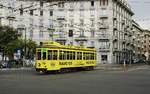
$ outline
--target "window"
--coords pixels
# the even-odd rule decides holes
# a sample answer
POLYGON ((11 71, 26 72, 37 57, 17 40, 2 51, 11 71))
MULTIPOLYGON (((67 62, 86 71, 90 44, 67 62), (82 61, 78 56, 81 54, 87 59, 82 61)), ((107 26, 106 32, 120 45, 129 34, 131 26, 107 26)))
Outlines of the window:
POLYGON ((33 36, 33 31, 32 29, 29 33, 31 39, 33 36))
POLYGON ((90 19, 91 23, 91 27, 94 27, 95 23, 94 25, 94 19, 90 19))
POLYGON ((20 9, 20 15, 23 15, 23 9, 20 9))
POLYGON ((92 28, 91 31, 91 37, 95 37, 95 32, 92 28))
POLYGON ((91 1, 91 6, 94 6, 94 1, 91 1))
POLYGON ((58 55, 57 50, 53 50, 53 58, 52 56, 53 60, 57 60, 57 53, 58 55))
POLYGON ((107 15, 107 11, 106 8, 102 8, 101 12, 102 10, 101 14, 103 15, 107 15))
POLYGON ((77 60, 82 60, 82 52, 77 52, 77 60))
POLYGON ((102 6, 108 5, 108 0, 100 0, 100 6, 101 6, 104 5, 102 6))
POLYGON ((40 11, 40 16, 43 16, 43 11, 40 11))
POLYGON ((69 51, 66 51, 67 60, 69 60, 70 56, 69 55, 69 51))
POLYGON ((74 21, 74 19, 70 19, 70 27, 73 27, 74 21))
POLYGON ((69 60, 72 60, 73 59, 73 55, 72 51, 70 52, 69 53, 69 60))
POLYGON ((101 55, 101 60, 103 61, 107 61, 107 55, 101 55))
POLYGON ((39 35, 40 38, 43 38, 44 34, 42 30, 40 30, 39 35))
POLYGON ((44 3, 41 1, 40 2, 40 5, 42 8, 44 3))
POLYGON ((52 60, 52 50, 48 50, 48 60, 52 60))
POLYGON ((30 15, 33 15, 34 14, 32 9, 31 11, 30 9, 30 15))
POLYGON ((53 11, 51 9, 50 14, 50 16, 53 16, 53 11))
POLYGON ((86 52, 84 52, 83 55, 83 60, 86 60, 86 52))
POLYGON ((63 51, 60 50, 59 57, 60 60, 64 59, 63 58, 63 51))
POLYGON ((64 6, 64 2, 59 2, 58 5, 58 7, 63 8, 64 6))
POLYGON ((75 60, 75 52, 73 52, 73 60, 75 60))
POLYGON ((110 43, 108 42, 100 42, 100 49, 109 49, 110 47, 110 43))
POLYGON ((41 60, 41 52, 37 52, 37 60, 41 60))
POLYGON ((73 37, 73 30, 69 30, 69 37, 73 37))
POLYGON ((46 60, 46 52, 43 52, 43 58, 42 56, 43 60, 46 60))
POLYGON ((84 17, 84 9, 80 9, 80 17, 84 17))
POLYGON ((83 26, 84 24, 84 19, 80 19, 80 26, 83 26))

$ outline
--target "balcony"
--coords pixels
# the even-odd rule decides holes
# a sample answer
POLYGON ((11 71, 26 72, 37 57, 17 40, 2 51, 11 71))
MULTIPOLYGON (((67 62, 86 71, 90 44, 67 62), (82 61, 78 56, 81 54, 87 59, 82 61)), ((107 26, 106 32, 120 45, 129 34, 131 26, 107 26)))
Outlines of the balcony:
POLYGON ((113 28, 115 30, 117 30, 117 25, 114 25, 113 28))
POLYGON ((85 36, 81 36, 73 38, 76 40, 74 41, 88 41, 88 38, 85 36))
POLYGON ((113 36, 113 40, 114 42, 118 41, 118 37, 117 36, 113 36))
POLYGON ((100 17, 100 19, 107 18, 108 18, 108 15, 106 14, 101 14, 100 17))
POLYGON ((66 20, 65 19, 65 17, 57 17, 57 20, 62 21, 66 20))
POLYGON ((109 52, 111 50, 108 48, 99 48, 99 52, 109 52))
POLYGON ((124 39, 122 39, 122 44, 125 44, 126 42, 126 40, 124 39))
POLYGON ((109 28, 109 24, 107 23, 100 23, 100 24, 99 28, 102 29, 108 29, 109 28))
POLYGON ((109 40, 110 38, 109 34, 100 34, 99 36, 98 34, 98 39, 101 40, 109 40))
POLYGON ((114 15, 113 20, 117 20, 117 16, 116 18, 114 15))
POLYGON ((7 16, 7 19, 10 20, 14 20, 15 18, 15 16, 11 15, 7 16))
POLYGON ((125 20, 122 20, 122 25, 125 25, 125 20))
POLYGON ((66 41, 68 39, 65 37, 59 37, 54 39, 57 41, 66 41))
POLYGON ((119 50, 116 46, 113 50, 115 52, 119 52, 119 50))

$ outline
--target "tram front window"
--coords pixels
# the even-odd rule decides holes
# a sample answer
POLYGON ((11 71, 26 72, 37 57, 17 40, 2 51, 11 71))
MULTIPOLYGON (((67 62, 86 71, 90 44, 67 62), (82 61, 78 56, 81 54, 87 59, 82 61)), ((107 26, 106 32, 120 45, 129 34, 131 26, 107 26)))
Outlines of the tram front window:
POLYGON ((41 52, 37 52, 37 60, 41 60, 41 52))

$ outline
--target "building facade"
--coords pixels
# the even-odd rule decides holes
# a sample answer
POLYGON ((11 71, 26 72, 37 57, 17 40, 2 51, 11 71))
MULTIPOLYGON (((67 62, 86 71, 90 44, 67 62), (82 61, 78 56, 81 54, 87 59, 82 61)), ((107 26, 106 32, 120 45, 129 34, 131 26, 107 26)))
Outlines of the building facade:
POLYGON ((95 47, 97 50, 97 63, 120 63, 125 60, 131 62, 133 51, 133 46, 132 35, 133 37, 132 28, 132 15, 134 15, 131 9, 126 0, 47 0, 43 1, 39 0, 1 0, 0 5, 0 22, 3 24, 8 24, 18 29, 18 30, 23 36, 25 38, 34 40, 38 42, 46 40, 53 40, 65 45, 83 45, 87 47, 95 47))
POLYGON ((146 60, 150 60, 150 31, 148 30, 144 30, 143 35, 144 39, 143 37, 143 53, 146 57, 146 60))
POLYGON ((144 43, 144 38, 143 34, 144 36, 144 31, 140 26, 140 25, 133 20, 132 23, 132 30, 133 38, 132 36, 133 46, 132 50, 133 48, 133 54, 134 52, 133 58, 135 62, 139 60, 140 58, 141 60, 144 53, 143 51, 144 45, 143 47, 144 43))

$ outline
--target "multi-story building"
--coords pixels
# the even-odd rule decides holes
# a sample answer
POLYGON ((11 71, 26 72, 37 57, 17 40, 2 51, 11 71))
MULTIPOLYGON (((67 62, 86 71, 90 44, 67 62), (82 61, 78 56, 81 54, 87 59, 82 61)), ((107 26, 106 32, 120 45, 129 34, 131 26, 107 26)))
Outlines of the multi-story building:
MULTIPOLYGON (((66 45, 83 45, 89 47, 95 47, 97 50, 97 63, 119 63, 124 60, 129 60, 128 57, 130 57, 132 52, 132 15, 134 14, 131 9, 126 0, 58 0, 47 0, 43 1, 39 0, 7 0, 10 2, 0 2, 4 5, 0 9, 4 13, 0 14, 1 22, 11 25, 15 27, 19 30, 23 32, 23 35, 25 35, 29 38, 38 42, 45 40, 51 40, 59 42, 66 45), (1 18, 2 14, 4 18, 1 18), (8 14, 6 13, 8 10, 8 14), (9 21, 7 22, 3 20, 9 21), (11 19, 6 19, 9 18, 11 19)), ((7 1, 3 0, 1 1, 7 1)))
POLYGON ((146 60, 149 60, 150 58, 150 31, 148 30, 144 30, 143 35, 144 36, 143 41, 143 53, 146 57, 146 60))
POLYGON ((144 40, 143 42, 144 39, 143 34, 144 36, 144 31, 140 26, 140 25, 133 20, 132 23, 132 31, 133 35, 132 39, 133 43, 133 47, 134 59, 136 59, 136 61, 140 59, 142 59, 143 53, 143 49, 144 45, 143 47, 144 40))

